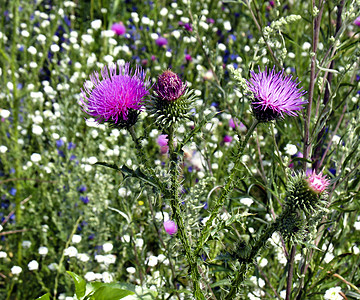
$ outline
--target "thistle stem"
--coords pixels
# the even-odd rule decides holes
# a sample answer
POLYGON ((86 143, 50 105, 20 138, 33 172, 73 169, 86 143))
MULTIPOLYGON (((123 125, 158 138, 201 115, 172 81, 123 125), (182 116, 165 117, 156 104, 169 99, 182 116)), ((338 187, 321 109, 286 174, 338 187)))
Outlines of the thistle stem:
POLYGON ((240 285, 244 280, 246 275, 246 273, 249 267, 252 263, 255 257, 258 253, 261 248, 265 245, 267 241, 272 235, 275 231, 276 225, 275 227, 276 222, 274 222, 264 231, 260 238, 255 241, 254 245, 251 246, 251 250, 250 253, 246 259, 242 261, 241 262, 240 268, 230 285, 231 287, 229 294, 226 296, 225 300, 228 300, 235 299, 236 294, 238 289, 240 285))
POLYGON ((296 251, 296 247, 294 244, 291 249, 291 253, 289 258, 288 269, 287 285, 286 292, 286 300, 290 300, 291 290, 293 275, 294 262, 295 258, 296 251))
POLYGON ((184 248, 186 258, 190 267, 191 276, 193 284, 194 290, 194 295, 195 299, 205 299, 200 287, 200 275, 196 260, 191 250, 190 241, 189 243, 188 235, 186 231, 183 218, 181 213, 179 197, 179 183, 178 179, 179 175, 178 168, 178 156, 174 148, 174 127, 170 126, 168 133, 168 141, 170 160, 171 189, 171 196, 170 203, 172 210, 172 218, 176 223, 178 227, 178 235, 184 248))
POLYGON ((250 137, 254 131, 259 122, 255 119, 253 123, 249 129, 243 141, 240 143, 239 150, 236 156, 233 169, 232 170, 223 189, 221 196, 216 203, 204 228, 201 232, 194 254, 195 257, 197 257, 209 237, 211 232, 211 228, 213 221, 218 214, 220 210, 232 189, 232 186, 235 180, 235 176, 238 168, 241 163, 241 158, 243 154, 245 147, 247 144, 250 137))

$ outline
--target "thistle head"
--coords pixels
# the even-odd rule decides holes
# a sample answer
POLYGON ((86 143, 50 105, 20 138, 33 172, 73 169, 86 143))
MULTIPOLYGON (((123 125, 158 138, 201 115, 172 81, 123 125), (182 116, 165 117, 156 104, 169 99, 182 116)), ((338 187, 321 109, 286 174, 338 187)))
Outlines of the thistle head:
POLYGON ((317 174, 313 171, 308 177, 306 180, 309 186, 309 187, 314 193, 319 194, 323 193, 327 188, 330 182, 329 181, 321 172, 318 174, 317 174))
POLYGON ((314 213, 316 213, 325 209, 325 202, 327 194, 325 191, 329 183, 329 181, 321 173, 316 175, 314 172, 309 176, 307 176, 302 173, 298 174, 291 178, 290 183, 287 189, 287 193, 286 197, 285 204, 291 211, 295 211, 297 209, 304 211, 306 215, 310 216, 314 213))
POLYGON ((159 98, 165 101, 174 101, 180 98, 185 92, 187 86, 186 83, 184 84, 178 75, 170 70, 165 70, 158 78, 157 83, 154 88, 155 91, 159 98))
POLYGON ((150 101, 146 102, 146 107, 149 112, 149 114, 155 118, 155 122, 161 129, 166 129, 185 118, 190 119, 190 106, 196 97, 192 90, 187 89, 186 83, 183 83, 178 75, 170 70, 166 70, 158 78, 156 85, 154 87, 154 93, 151 97, 150 101))
POLYGON ((95 71, 90 77, 90 81, 84 82, 84 87, 81 91, 80 104, 84 112, 95 118, 98 123, 108 122, 113 126, 124 128, 134 125, 138 118, 138 115, 143 105, 145 99, 149 94, 150 82, 146 78, 146 73, 141 68, 137 66, 134 71, 130 67, 129 62, 122 66, 120 63, 117 65, 105 66, 101 71, 101 80, 99 74, 95 71))
POLYGON ((302 96, 307 92, 297 88, 300 82, 296 83, 297 79, 292 80, 292 75, 284 76, 284 70, 283 70, 275 74, 275 66, 270 73, 267 68, 262 73, 259 66, 259 74, 252 71, 250 81, 247 81, 247 86, 252 95, 252 101, 251 103, 252 111, 256 119, 260 122, 269 122, 280 118, 284 118, 285 115, 293 116, 297 115, 296 111, 303 109, 303 105, 307 103, 307 100, 302 100, 302 96))

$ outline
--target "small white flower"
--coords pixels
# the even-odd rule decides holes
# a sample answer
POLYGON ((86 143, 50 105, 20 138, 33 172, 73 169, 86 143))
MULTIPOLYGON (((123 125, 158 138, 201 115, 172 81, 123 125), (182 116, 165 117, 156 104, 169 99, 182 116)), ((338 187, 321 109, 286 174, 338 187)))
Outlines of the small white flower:
POLYGON ((225 21, 223 24, 224 28, 226 31, 230 31, 232 29, 231 24, 229 21, 225 21))
POLYGON ((38 270, 39 266, 39 263, 35 260, 33 260, 29 262, 28 265, 29 270, 32 271, 38 270))
POLYGON ((119 187, 118 193, 120 197, 125 197, 127 193, 126 190, 126 188, 122 187, 120 189, 119 187))
POLYGON ((22 242, 22 247, 25 248, 30 248, 31 244, 31 241, 28 241, 26 240, 22 242))
POLYGON ((90 259, 89 255, 88 255, 84 253, 78 253, 77 257, 80 261, 85 262, 89 261, 90 259))
POLYGON ((31 161, 35 163, 40 161, 41 159, 41 155, 37 153, 33 153, 31 156, 31 161))
POLYGON ((101 28, 102 22, 101 20, 95 20, 91 22, 91 27, 95 30, 97 30, 101 28))
POLYGON ((74 234, 72 238, 72 243, 77 244, 81 242, 82 238, 80 235, 74 234))
POLYGON ((45 256, 48 254, 48 248, 44 246, 40 246, 42 247, 39 247, 38 252, 40 255, 45 256))
POLYGON ((133 267, 130 267, 126 268, 126 271, 131 274, 135 274, 136 273, 136 269, 133 267))
POLYGON ((126 234, 122 236, 121 239, 122 242, 129 243, 130 241, 130 236, 126 234))
POLYGON ((67 248, 66 248, 64 252, 64 255, 67 256, 72 257, 76 257, 78 253, 78 251, 75 247, 71 246, 67 248))
POLYGON ((32 133, 36 135, 41 135, 43 132, 42 126, 41 128, 39 125, 33 124, 32 129, 32 133))
POLYGON ((7 253, 3 251, 0 251, 0 258, 6 258, 7 257, 7 253))
POLYGON ((240 201, 241 203, 249 207, 250 207, 253 202, 254 202, 251 198, 247 197, 245 198, 241 198, 240 201))
POLYGON ((141 238, 137 238, 135 242, 136 247, 142 248, 144 243, 143 239, 141 238))
POLYGON ((93 164, 94 164, 98 161, 96 157, 92 156, 88 158, 88 163, 92 165, 93 164))
POLYGON ((56 271, 58 266, 56 263, 52 263, 48 265, 49 270, 54 271, 56 271))
POLYGON ((332 253, 327 252, 324 259, 325 262, 328 263, 335 257, 332 253))
POLYGON ((113 247, 114 246, 110 243, 105 243, 104 245, 103 243, 103 248, 104 252, 107 252, 105 253, 112 251, 113 247))
POLYGON ((162 16, 166 16, 168 13, 168 9, 164 7, 160 10, 160 15, 162 16))
POLYGON ((7 152, 8 148, 6 146, 2 145, 0 147, 0 153, 4 153, 7 152))
POLYGON ((9 117, 10 115, 10 111, 5 109, 1 109, 0 112, 0 116, 5 119, 9 117))
POLYGON ((360 222, 356 222, 355 221, 354 226, 356 230, 360 230, 360 222))
POLYGON ((50 46, 50 50, 54 53, 61 51, 60 50, 60 48, 57 44, 53 44, 50 46))
POLYGON ((333 287, 335 288, 331 288, 327 290, 326 291, 324 297, 325 300, 341 300, 344 298, 338 293, 341 292, 341 287, 333 287))
POLYGON ((87 281, 92 281, 96 280, 96 277, 94 272, 87 272, 84 277, 87 281))
POLYGON ((104 283, 111 283, 114 279, 114 275, 108 272, 104 272, 103 274, 102 272, 102 279, 104 283))
POLYGON ((11 272, 13 275, 17 275, 20 274, 22 272, 22 268, 18 266, 14 266, 11 268, 11 272))
POLYGON ((158 262, 158 258, 155 256, 151 255, 148 260, 148 266, 152 267, 156 266, 158 262))
POLYGON ((34 46, 30 46, 27 50, 30 54, 35 55, 37 52, 36 48, 34 46))
POLYGON ((291 144, 287 144, 285 148, 284 149, 287 154, 291 156, 296 154, 297 152, 298 151, 296 146, 291 144))

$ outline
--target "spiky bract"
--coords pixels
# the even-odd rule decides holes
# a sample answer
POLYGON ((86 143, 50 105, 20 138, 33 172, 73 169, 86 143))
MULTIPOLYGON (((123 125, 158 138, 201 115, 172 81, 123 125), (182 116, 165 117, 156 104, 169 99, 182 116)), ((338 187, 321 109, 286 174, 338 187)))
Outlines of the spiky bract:
POLYGON ((304 240, 306 235, 305 226, 305 222, 301 216, 300 213, 296 212, 285 211, 284 213, 280 215, 276 222, 276 230, 280 232, 285 241, 289 241, 291 243, 300 243, 304 240))
POLYGON ((190 119, 191 115, 190 109, 193 102, 196 98, 196 96, 192 90, 187 89, 181 97, 174 101, 165 101, 157 95, 153 95, 150 100, 146 104, 146 108, 149 113, 149 115, 155 118, 155 123, 163 129, 167 129, 174 124, 184 119, 190 119))
POLYGON ((303 172, 290 178, 290 182, 287 191, 285 202, 285 206, 289 208, 292 211, 299 209, 305 212, 306 215, 310 215, 314 212, 318 210, 323 210, 326 206, 324 201, 325 201, 327 193, 320 193, 314 190, 309 186, 308 179, 303 172))

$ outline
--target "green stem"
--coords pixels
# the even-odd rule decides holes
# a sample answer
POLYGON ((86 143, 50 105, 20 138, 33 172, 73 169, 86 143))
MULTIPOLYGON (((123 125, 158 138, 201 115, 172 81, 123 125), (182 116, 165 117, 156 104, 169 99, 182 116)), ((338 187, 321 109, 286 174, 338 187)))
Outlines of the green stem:
POLYGON ((194 289, 194 295, 195 299, 205 299, 200 287, 200 278, 201 278, 195 258, 191 250, 190 241, 189 243, 188 235, 185 228, 184 221, 182 216, 180 207, 181 203, 179 199, 179 183, 178 179, 179 175, 178 168, 178 156, 174 148, 174 129, 172 125, 168 132, 168 142, 170 158, 171 191, 171 198, 170 203, 172 210, 172 219, 176 222, 178 229, 178 235, 181 241, 185 251, 185 255, 189 265, 194 289))
POLYGON ((201 232, 200 236, 198 240, 197 246, 195 250, 194 255, 196 257, 198 256, 201 250, 208 239, 211 233, 211 228, 213 221, 216 217, 232 189, 232 186, 235 180, 235 176, 239 167, 241 163, 241 159, 246 145, 247 145, 248 141, 255 129, 259 122, 255 119, 253 123, 249 129, 244 139, 240 144, 238 153, 237 153, 232 171, 223 189, 221 196, 216 203, 204 228, 201 232))
POLYGON ((128 130, 135 144, 135 147, 137 151, 137 155, 140 159, 141 164, 145 167, 146 170, 150 175, 156 182, 160 190, 164 195, 168 195, 169 194, 166 188, 163 183, 159 180, 154 171, 154 170, 153 166, 150 166, 149 161, 147 158, 143 148, 141 144, 140 140, 137 136, 135 131, 134 126, 132 126, 128 128, 128 130))
POLYGON ((251 246, 251 250, 248 256, 244 261, 241 261, 241 265, 239 270, 230 285, 231 287, 229 294, 226 296, 225 300, 228 300, 235 299, 236 294, 238 289, 240 285, 244 280, 246 275, 246 273, 250 265, 252 264, 255 257, 258 253, 261 248, 265 245, 267 241, 272 235, 275 231, 276 225, 275 227, 275 222, 270 225, 256 242, 251 246))
POLYGON ((54 292, 53 298, 56 299, 57 293, 58 283, 59 277, 64 259, 65 255, 65 248, 66 250, 69 246, 71 242, 72 238, 76 231, 81 220, 82 220, 82 216, 80 216, 77 220, 68 239, 62 252, 61 258, 60 258, 57 270, 57 274, 56 274, 54 287, 53 294, 54 292))

